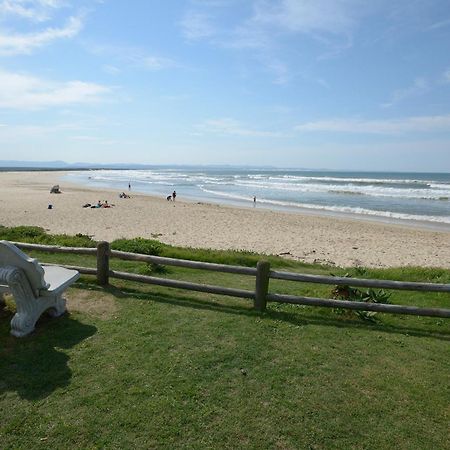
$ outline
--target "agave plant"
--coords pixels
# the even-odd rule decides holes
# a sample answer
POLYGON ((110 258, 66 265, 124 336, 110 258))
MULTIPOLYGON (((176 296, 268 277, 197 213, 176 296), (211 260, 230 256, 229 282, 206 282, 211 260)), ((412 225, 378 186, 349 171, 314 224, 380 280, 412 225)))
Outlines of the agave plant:
MULTIPOLYGON (((370 288, 366 290, 362 290, 346 285, 338 285, 333 288, 331 294, 333 299, 350 301, 372 303, 380 303, 385 304, 390 303, 389 299, 391 295, 390 293, 383 290, 377 290, 370 288)), ((364 320, 374 322, 376 321, 376 312, 372 311, 346 310, 342 308, 334 308, 333 311, 338 314, 343 315, 355 315, 364 320)), ((350 277, 347 273, 344 277, 350 277)))

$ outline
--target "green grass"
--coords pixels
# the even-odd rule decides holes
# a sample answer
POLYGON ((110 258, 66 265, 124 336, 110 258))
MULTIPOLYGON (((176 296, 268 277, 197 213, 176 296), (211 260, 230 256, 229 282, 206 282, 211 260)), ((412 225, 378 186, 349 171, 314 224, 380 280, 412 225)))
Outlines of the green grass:
MULTIPOLYGON (((107 289, 98 288, 93 277, 83 276, 68 293, 71 314, 57 319, 42 318, 31 336, 19 340, 9 335, 9 322, 12 316, 13 302, 0 315, 0 441, 2 449, 77 448, 143 448, 356 449, 450 449, 448 438, 450 386, 450 322, 443 319, 379 314, 377 323, 371 324, 354 317, 337 315, 330 309, 271 304, 265 314, 254 312, 250 301, 116 280, 107 289)), ((285 270, 314 273, 361 276, 371 278, 450 283, 450 274, 447 270, 412 268, 378 270, 360 269, 339 269, 286 262, 273 257, 270 263, 285 270)), ((254 280, 249 277, 170 267, 162 276, 211 284, 253 289, 254 280)), ((417 293, 397 291, 391 297, 392 303, 449 307, 450 295, 440 293, 417 293)), ((328 297, 333 287, 271 280, 270 291, 328 297)), ((164 248, 169 251, 197 258, 206 253, 215 262, 258 259, 258 255, 221 252, 215 260, 210 252, 164 248)), ((42 261, 95 266, 95 258, 73 255, 55 255, 31 252, 42 261)), ((113 268, 136 272, 145 270, 145 264, 112 260, 113 268)))

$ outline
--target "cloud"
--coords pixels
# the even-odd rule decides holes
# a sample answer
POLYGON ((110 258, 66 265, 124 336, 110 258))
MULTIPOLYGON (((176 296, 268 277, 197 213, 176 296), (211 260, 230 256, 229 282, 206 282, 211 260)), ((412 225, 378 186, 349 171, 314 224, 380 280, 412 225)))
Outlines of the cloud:
POLYGON ((148 70, 153 71, 157 71, 170 68, 177 67, 177 63, 173 60, 169 58, 160 57, 156 56, 136 56, 135 61, 137 64, 148 70))
POLYGON ((191 1, 191 8, 181 23, 183 35, 192 40, 206 40, 212 45, 222 48, 253 51, 252 57, 264 70, 272 75, 274 84, 287 84, 297 77, 293 71, 294 61, 286 63, 285 40, 294 38, 312 39, 325 49, 323 58, 336 57, 353 45, 352 34, 359 24, 361 19, 372 12, 375 8, 360 0, 252 0, 245 16, 228 15, 225 7, 220 8, 208 6, 202 2, 195 2, 195 9, 191 1))
POLYGON ((255 23, 263 25, 275 26, 291 32, 312 33, 327 33, 338 34, 345 33, 354 28, 357 22, 357 17, 362 8, 363 3, 357 0, 317 0, 313 1, 305 0, 283 0, 276 2, 264 0, 255 3, 255 14, 252 20, 255 23))
POLYGON ((197 40, 206 38, 214 35, 216 31, 212 23, 210 15, 204 13, 189 11, 184 17, 180 23, 182 29, 182 33, 184 37, 190 40, 197 40))
POLYGON ((443 77, 445 83, 450 83, 450 68, 448 69, 444 72, 443 77))
POLYGON ((267 70, 275 76, 273 83, 275 84, 282 85, 287 84, 291 80, 292 76, 289 69, 288 65, 283 62, 275 59, 265 61, 265 66, 267 70))
POLYGON ((284 35, 295 35, 302 34, 313 38, 327 47, 332 47, 334 54, 337 49, 347 49, 352 41, 350 36, 359 24, 361 18, 371 13, 373 8, 360 0, 317 0, 313 1, 307 0, 255 0, 253 6, 253 15, 237 26, 229 39, 228 46, 239 48, 258 48, 265 49, 270 48, 284 35), (344 44, 336 45, 336 38, 344 38, 344 44))
POLYGON ((446 20, 440 21, 435 23, 428 27, 428 30, 434 30, 439 29, 450 26, 450 19, 448 19, 446 20))
POLYGON ((69 138, 72 140, 85 142, 89 142, 94 144, 103 145, 114 145, 119 143, 121 141, 96 136, 86 135, 76 135, 69 138))
POLYGON ((394 135, 408 133, 422 133, 445 132, 450 132, 450 115, 441 115, 439 116, 419 116, 400 119, 369 120, 357 119, 333 119, 306 123, 296 126, 295 130, 303 132, 329 132, 334 133, 367 134, 394 135))
POLYGON ((430 86, 427 80, 423 78, 416 78, 411 86, 404 89, 401 89, 394 91, 389 101, 381 105, 382 106, 387 108, 392 106, 404 100, 424 94, 430 90, 430 86))
POLYGON ((244 126, 234 119, 230 118, 221 118, 219 119, 210 119, 205 121, 197 127, 201 132, 217 134, 226 136, 226 135, 246 137, 282 137, 283 133, 276 132, 257 130, 250 128, 244 126))
POLYGON ((0 16, 14 16, 36 22, 42 22, 50 19, 51 15, 55 10, 66 6, 66 2, 59 0, 4 0, 0 2, 0 16))
POLYGON ((61 28, 57 28, 49 27, 41 31, 33 33, 25 33, 21 34, 17 33, 0 33, 0 55, 28 54, 37 48, 41 47, 54 41, 60 39, 66 39, 74 37, 79 33, 83 26, 82 17, 70 17, 65 26, 61 28))
POLYGON ((112 93, 112 88, 98 84, 79 81, 59 82, 46 80, 28 75, 10 72, 0 69, 0 85, 2 88, 0 91, 0 108, 7 109, 32 110, 72 105, 97 103, 106 100, 106 95, 112 93))
POLYGON ((111 75, 116 75, 120 73, 121 71, 122 70, 117 67, 112 65, 110 65, 107 64, 102 66, 102 70, 107 73, 111 75))
MULTIPOLYGON (((86 46, 87 50, 96 55, 109 57, 126 64, 127 66, 131 66, 137 68, 142 68, 151 71, 157 71, 180 67, 180 64, 170 58, 147 54, 144 50, 134 47, 88 44, 86 46)), ((116 72, 117 67, 111 64, 107 64, 102 67, 110 73, 116 72)))

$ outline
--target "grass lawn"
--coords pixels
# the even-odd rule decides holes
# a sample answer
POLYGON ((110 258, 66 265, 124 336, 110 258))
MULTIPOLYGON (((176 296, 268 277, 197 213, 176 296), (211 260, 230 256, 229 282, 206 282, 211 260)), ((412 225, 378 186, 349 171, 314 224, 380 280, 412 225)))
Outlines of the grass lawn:
MULTIPOLYGON (((0 443, 1 449, 134 448, 365 449, 449 449, 450 397, 450 320, 407 316, 379 315, 377 324, 368 323, 354 316, 338 315, 330 309, 271 304, 265 314, 254 312, 250 301, 115 280, 106 289, 98 288, 93 277, 83 276, 68 292, 70 314, 57 319, 41 318, 33 335, 19 340, 8 334, 14 303, 0 313, 0 443)), ((252 289, 254 280, 248 277, 170 267, 164 277, 252 289)), ((367 277, 442 282, 450 282, 449 271, 426 269, 357 270, 367 277)), ((393 303, 450 307, 450 294, 397 292, 390 298, 393 303)), ((270 291, 328 297, 332 287, 277 281, 271 281, 270 291)), ((40 260, 95 267, 92 257, 36 254, 40 260)), ((342 275, 343 270, 289 263, 278 261, 279 266, 285 270, 342 275)), ((143 264, 116 261, 112 265, 119 270, 140 271, 143 264)))

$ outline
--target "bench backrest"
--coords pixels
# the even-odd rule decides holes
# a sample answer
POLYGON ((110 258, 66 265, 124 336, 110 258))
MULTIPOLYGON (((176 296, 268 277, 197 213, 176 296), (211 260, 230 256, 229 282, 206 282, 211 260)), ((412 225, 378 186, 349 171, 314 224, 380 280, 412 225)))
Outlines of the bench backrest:
POLYGON ((47 289, 49 285, 45 282, 44 275, 44 270, 37 260, 29 257, 19 249, 8 241, 0 240, 0 267, 5 267, 10 266, 22 269, 25 273, 29 281, 31 287, 37 298, 41 289, 47 289))

